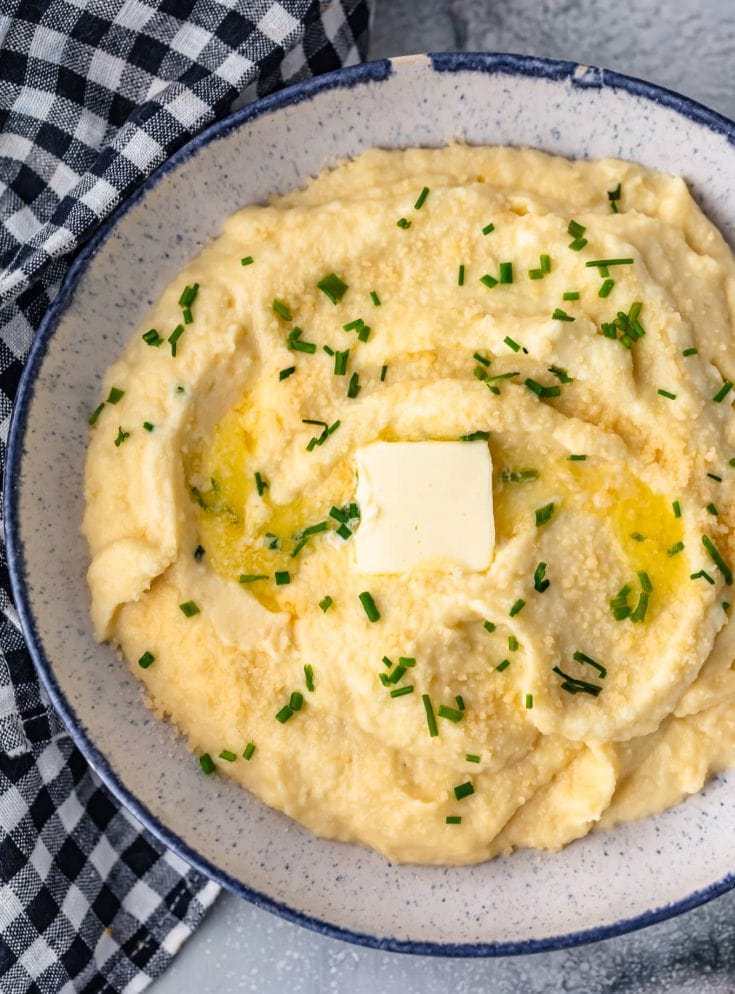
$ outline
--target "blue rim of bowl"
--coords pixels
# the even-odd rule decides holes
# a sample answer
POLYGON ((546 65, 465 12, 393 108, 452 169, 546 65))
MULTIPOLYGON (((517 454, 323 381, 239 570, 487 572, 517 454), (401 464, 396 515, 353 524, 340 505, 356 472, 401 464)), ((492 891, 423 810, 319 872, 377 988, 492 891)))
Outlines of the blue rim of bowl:
POLYGON ((494 957, 551 951, 598 941, 643 928, 695 908, 735 887, 734 873, 684 898, 612 924, 542 938, 500 942, 444 943, 372 935, 353 931, 294 909, 251 888, 223 871, 169 830, 123 784, 87 734, 55 678, 51 662, 46 658, 27 594, 23 549, 18 512, 19 479, 26 425, 37 372, 45 356, 47 345, 89 262, 122 217, 165 175, 208 143, 257 118, 308 99, 323 91, 385 81, 392 73, 392 66, 427 57, 434 72, 471 72, 543 78, 554 81, 568 80, 577 87, 618 89, 661 105, 725 137, 735 146, 735 122, 671 90, 614 71, 570 62, 508 53, 439 53, 370 62, 345 68, 292 85, 244 107, 208 127, 171 156, 105 222, 73 262, 34 339, 18 387, 9 436, 4 503, 5 530, 12 591, 31 657, 53 707, 63 720, 73 741, 114 796, 162 843, 200 873, 253 904, 325 936, 384 951, 424 955, 466 957, 494 957))

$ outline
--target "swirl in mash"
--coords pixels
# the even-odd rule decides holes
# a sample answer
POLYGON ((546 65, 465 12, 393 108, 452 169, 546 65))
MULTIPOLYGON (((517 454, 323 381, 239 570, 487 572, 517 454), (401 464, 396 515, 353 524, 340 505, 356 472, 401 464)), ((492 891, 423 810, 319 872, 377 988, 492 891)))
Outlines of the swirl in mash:
POLYGON ((684 182, 623 161, 573 162, 528 150, 453 146, 439 150, 369 151, 271 204, 242 209, 171 284, 105 379, 104 403, 91 430, 85 485, 93 619, 98 637, 120 646, 157 713, 170 719, 204 761, 322 836, 367 844, 395 860, 455 864, 483 860, 521 845, 554 850, 592 829, 662 811, 735 761, 735 638, 730 620, 735 430, 733 419, 735 269, 731 250, 693 202, 684 182), (365 577, 355 567, 355 449, 378 440, 452 440, 484 431, 492 458, 496 546, 487 572, 439 569, 365 577), (358 595, 368 590, 381 617, 371 622, 358 595), (401 656, 416 662, 386 686, 401 656))

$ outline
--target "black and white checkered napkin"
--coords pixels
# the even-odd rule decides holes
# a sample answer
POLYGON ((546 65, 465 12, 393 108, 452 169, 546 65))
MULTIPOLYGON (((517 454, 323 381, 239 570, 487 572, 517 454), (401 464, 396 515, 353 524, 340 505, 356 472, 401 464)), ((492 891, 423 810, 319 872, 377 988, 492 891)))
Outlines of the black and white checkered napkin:
MULTIPOLYGON (((33 336, 76 251, 106 216, 176 149, 230 107, 239 93, 251 98, 366 55, 371 0, 0 0, 0 466, 4 469, 10 416, 18 381, 33 336)), ((219 888, 162 847, 108 794, 71 741, 38 685, 10 598, 4 544, 0 548, 0 990, 5 994, 137 993, 162 972, 216 897, 219 888)))

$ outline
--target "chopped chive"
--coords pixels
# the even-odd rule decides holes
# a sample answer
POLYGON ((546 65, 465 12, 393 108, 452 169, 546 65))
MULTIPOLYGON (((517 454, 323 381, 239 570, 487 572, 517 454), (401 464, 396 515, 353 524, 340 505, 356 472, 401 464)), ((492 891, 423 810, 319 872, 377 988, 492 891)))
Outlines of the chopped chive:
POLYGON ((547 274, 551 272, 551 257, 547 254, 540 254, 540 267, 543 273, 547 274))
POLYGON ((260 581, 269 579, 269 575, 265 574, 241 574, 239 578, 239 583, 246 584, 260 581))
POLYGON ((521 347, 518 343, 508 336, 504 337, 504 343, 515 352, 520 351, 521 347))
POLYGON ((526 602, 521 598, 515 601, 515 602, 510 609, 509 614, 510 617, 514 617, 518 615, 522 610, 526 602))
POLYGON ((414 210, 420 210, 424 204, 428 196, 430 191, 428 187, 424 186, 419 195, 414 205, 414 210))
POLYGON ((253 755, 256 750, 256 745, 251 740, 247 745, 242 755, 245 760, 250 761, 253 755))
POLYGON ((714 503, 709 503, 706 508, 706 509, 711 515, 716 516, 718 515, 718 509, 714 503))
POLYGON ((96 423, 101 413, 105 406, 105 402, 101 402, 98 406, 88 417, 88 422, 89 426, 94 426, 96 423))
POLYGON ((474 787, 472 781, 467 781, 454 787, 453 790, 456 800, 460 800, 475 793, 474 787))
POLYGON ((339 528, 336 529, 336 533, 342 540, 346 540, 350 538, 353 534, 351 530, 346 524, 342 524, 339 528))
POLYGON ((589 683, 569 675, 556 666, 551 671, 562 677, 564 682, 561 684, 561 688, 573 694, 580 692, 586 693, 596 697, 603 689, 601 686, 589 683))
POLYGON ((539 268, 537 268, 528 270, 528 275, 531 280, 536 280, 543 279, 544 275, 543 271, 539 268))
POLYGON ((687 357, 698 354, 698 350, 694 347, 690 347, 682 351, 682 356, 687 357))
POLYGON ((422 695, 422 700, 426 714, 428 728, 430 737, 435 737, 439 734, 435 716, 430 697, 427 693, 422 695))
POLYGON ((575 238, 579 238, 586 232, 586 227, 580 224, 574 220, 570 220, 567 229, 568 234, 575 238))
POLYGON ((527 378, 524 383, 527 387, 540 398, 558 397, 561 393, 561 389, 559 385, 545 386, 531 378, 527 378))
POLYGON ((465 268, 464 264, 460 264, 458 268, 458 285, 463 287, 464 283, 465 273, 465 268))
POLYGON ((197 562, 201 561, 205 553, 205 550, 203 546, 199 544, 196 547, 193 554, 195 559, 197 562))
POLYGON ((606 298, 611 292, 615 285, 615 281, 611 278, 607 278, 601 285, 597 295, 602 298, 606 298))
POLYGON ((199 288, 199 283, 195 283, 191 286, 187 285, 183 291, 179 299, 178 304, 181 308, 189 308, 196 298, 199 288))
POLYGON ((115 447, 120 447, 130 436, 130 432, 123 430, 120 425, 118 428, 118 433, 114 441, 115 447))
POLYGON ((441 704, 437 709, 437 713, 438 717, 444 718, 456 724, 462 720, 463 716, 463 711, 441 704))
POLYGON ((247 257, 242 257, 240 261, 242 266, 248 266, 253 264, 254 260, 252 256, 245 256, 247 257))
POLYGON ((318 602, 318 605, 325 614, 333 604, 333 600, 330 595, 326 595, 323 599, 318 602))
POLYGON ((416 664, 416 657, 399 657, 399 664, 407 668, 414 668, 416 664))
POLYGON ((187 601, 179 605, 181 612, 188 618, 190 618, 199 613, 200 613, 200 609, 194 601, 187 601))
POLYGON ((343 330, 349 332, 349 331, 358 330, 364 325, 364 321, 362 318, 358 318, 344 324, 343 325, 343 330))
POLYGON ((279 375, 279 381, 283 381, 297 371, 295 365, 287 368, 280 370, 279 375))
POLYGON ((672 503, 673 514, 675 518, 681 518, 681 506, 679 501, 675 499, 672 503))
POLYGON ((219 754, 218 758, 222 759, 228 762, 232 762, 236 761, 237 757, 236 753, 226 749, 223 749, 219 754))
POLYGON ((364 324, 358 329, 357 336, 359 341, 364 342, 368 341, 370 334, 371 330, 370 326, 364 324))
POLYGON ((378 621, 381 616, 372 596, 369 592, 365 591, 359 594, 359 599, 367 616, 369 621, 373 623, 378 621))
POLYGON ((644 571, 639 571, 637 574, 642 590, 647 593, 652 593, 653 588, 647 573, 644 571))
POLYGON ((502 672, 510 666, 510 660, 505 658, 502 662, 495 667, 496 671, 502 672))
POLYGON ((469 442, 479 441, 481 440, 485 441, 489 440, 489 431, 478 430, 471 433, 460 436, 460 441, 469 442))
POLYGON ((547 564, 541 561, 536 568, 533 576, 534 584, 534 588, 537 592, 542 593, 546 591, 550 585, 550 581, 546 577, 547 564))
POLYGON ((357 372, 354 372, 349 381, 347 393, 347 398, 353 399, 357 397, 361 389, 359 382, 359 376, 357 372))
POLYGON ((530 692, 525 695, 525 709, 533 709, 533 696, 530 692))
POLYGON ((499 264, 499 282, 502 284, 509 284, 513 283, 513 267, 512 262, 507 261, 499 264))
POLYGON ((381 368, 380 377, 380 381, 383 382, 385 381, 388 369, 388 365, 384 364, 381 368))
POLYGON ((189 324, 193 323, 193 317, 191 309, 187 307, 183 309, 182 314, 185 324, 189 324))
POLYGON ((390 698, 396 698, 410 694, 414 692, 414 685, 407 685, 402 687, 394 689, 390 691, 390 698))
POLYGON ((567 291, 563 293, 562 299, 565 301, 574 301, 580 299, 580 291, 567 291))
POLYGON ((660 387, 657 391, 658 394, 668 399, 672 400, 676 399, 677 395, 676 394, 661 388, 660 387))
POLYGON ((631 539, 637 542, 642 542, 646 540, 645 536, 638 532, 633 532, 629 534, 631 539))
POLYGON ((154 427, 155 427, 151 422, 145 421, 142 426, 144 430, 145 430, 150 433, 154 431, 154 427))
POLYGON ((287 704, 278 711, 275 716, 276 720, 283 724, 284 724, 293 716, 294 712, 292 708, 287 704))
POLYGON ((613 210, 617 212, 617 207, 615 202, 619 200, 621 196, 621 183, 619 182, 617 186, 614 190, 607 192, 607 196, 613 210))
POLYGON ((477 362, 486 367, 491 366, 491 360, 478 352, 473 353, 473 357, 477 362))
POLYGON ((713 401, 718 403, 722 402, 727 395, 733 387, 733 382, 729 381, 724 382, 722 386, 718 392, 712 397, 713 401))
POLYGON ((569 243, 568 247, 574 251, 581 251, 588 243, 587 239, 583 238, 578 238, 569 243))
POLYGON ((471 754, 467 753, 465 756, 465 761, 472 763, 479 764, 481 760, 480 756, 476 754, 471 754))
POLYGON ((291 311, 288 305, 278 298, 274 298, 271 305, 273 313, 274 313, 280 318, 285 321, 292 321, 293 319, 291 311))
POLYGON ((147 669, 155 660, 155 656, 149 651, 145 651, 138 660, 138 664, 140 668, 147 669))
MULTIPOLYGON (((307 354, 315 354, 317 346, 313 343, 301 340, 299 336, 288 335, 287 344, 287 348, 292 351, 295 351, 307 354)), ((298 329, 300 335, 300 329, 298 329)))
POLYGON ((550 502, 550 503, 540 508, 536 509, 535 514, 535 522, 537 527, 547 523, 551 518, 554 512, 555 508, 554 502, 550 502))
POLYGON ((396 223, 399 228, 406 230, 410 227, 412 222, 403 217, 396 222, 396 223))
POLYGON ((722 478, 718 475, 709 472, 705 475, 711 479, 718 483, 722 482, 722 478))
POLYGON ((142 340, 148 345, 152 347, 160 347, 163 343, 164 339, 158 333, 156 329, 153 328, 142 335, 142 340))
POLYGON ((667 556, 672 557, 684 550, 685 546, 683 541, 678 541, 667 550, 667 556))
POLYGON ((372 290, 370 294, 371 299, 374 306, 381 306, 381 302, 379 297, 376 291, 372 290))
POLYGON ((254 476, 258 495, 262 497, 265 491, 270 485, 268 481, 263 478, 259 472, 255 472, 254 476))
POLYGON ((199 758, 199 763, 203 772, 208 775, 212 773, 216 768, 214 761, 209 753, 204 753, 199 758))
POLYGON ((551 365, 548 370, 564 384, 574 382, 573 378, 569 376, 566 369, 555 365, 551 365))
POLYGON ((605 667, 587 655, 577 650, 573 655, 573 659, 578 662, 591 666, 596 669, 602 679, 606 678, 607 672, 605 667))
POLYGON ((462 824, 462 817, 457 815, 447 815, 445 819, 445 824, 462 824))
POLYGON ((520 644, 516 636, 511 634, 508 638, 508 647, 510 652, 518 651, 520 644))
POLYGON ((556 307, 552 314, 552 319, 561 321, 566 322, 572 322, 576 320, 575 318, 567 313, 563 309, 556 307))
POLYGON ((592 267, 607 268, 612 266, 627 265, 633 265, 635 260, 632 258, 612 258, 608 259, 592 260, 585 263, 586 267, 592 267))
POLYGON ((498 280, 491 275, 487 273, 480 278, 480 282, 489 288, 493 288, 498 284, 498 280))
POLYGON ((632 612, 632 608, 628 605, 627 599, 632 590, 630 586, 626 584, 619 591, 615 597, 610 600, 610 607, 615 620, 620 621, 624 620, 630 616, 632 612))
POLYGON ((482 234, 486 236, 490 233, 495 230, 495 226, 493 222, 486 224, 486 226, 482 228, 482 234))
POLYGON ((702 542, 708 554, 723 575, 725 581, 728 585, 732 584, 733 578, 732 571, 712 541, 707 535, 702 535, 702 542))
POLYGON ((283 571, 276 571, 274 574, 274 578, 276 585, 289 585, 291 580, 289 571, 285 570, 283 571))
POLYGON ((331 301, 335 305, 341 300, 349 286, 338 276, 333 272, 321 279, 316 285, 331 301))
POLYGON ((117 404, 124 395, 125 391, 113 386, 110 390, 109 395, 106 402, 114 405, 117 404))
POLYGON ((494 632, 496 629, 496 625, 492 622, 486 619, 483 623, 483 627, 490 633, 494 632))
POLYGON ((335 352, 334 375, 345 375, 350 351, 348 348, 347 350, 335 352))
POLYGON ((329 516, 341 523, 346 523, 349 519, 348 515, 346 514, 344 510, 333 505, 330 509, 329 516))
POLYGON ((171 353, 172 357, 176 357, 177 353, 177 343, 184 331, 184 325, 178 324, 174 329, 168 339, 168 341, 171 346, 171 353))
POLYGON ((500 479, 504 482, 517 483, 531 481, 539 478, 539 470, 529 468, 520 470, 504 469, 500 475, 500 479))
POLYGON ((568 461, 587 461, 587 454, 570 454, 568 457, 568 461))
POLYGON ((690 575, 690 580, 695 580, 699 578, 705 579, 710 585, 714 585, 715 583, 714 579, 704 570, 701 570, 697 572, 690 575))
POLYGON ((637 605, 630 617, 632 622, 643 622, 645 618, 647 610, 649 598, 649 592, 644 590, 640 593, 637 605))
POLYGON ((465 711, 465 704, 462 696, 456 694, 455 699, 457 706, 460 711, 465 711))
POLYGON ((723 601, 722 603, 722 607, 725 612, 727 612, 728 611, 730 606, 729 602, 723 601))
POLYGON ((293 691, 290 696, 289 702, 289 706, 292 711, 299 711, 303 704, 303 694, 299 691, 293 691))
POLYGON ((395 684, 399 682, 405 674, 407 670, 406 666, 401 665, 397 665, 393 671, 386 679, 386 684, 395 684))

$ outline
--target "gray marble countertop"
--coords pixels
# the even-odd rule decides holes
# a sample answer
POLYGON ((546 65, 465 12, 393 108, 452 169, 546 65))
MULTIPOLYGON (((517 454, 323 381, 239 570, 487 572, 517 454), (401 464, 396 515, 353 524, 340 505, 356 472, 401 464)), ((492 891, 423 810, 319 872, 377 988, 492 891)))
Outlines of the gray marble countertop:
MULTIPOLYGON (((457 960, 382 953, 328 939, 288 923, 227 893, 222 896, 200 930, 188 941, 166 974, 150 987, 152 994, 280 994, 285 988, 292 994, 419 994, 533 994, 552 991, 577 994, 735 994, 735 895, 735 891, 687 914, 630 935, 571 950, 496 960, 457 960)), ((490 0, 378 0, 370 57, 377 58, 416 52, 465 49, 522 52, 606 66, 677 89, 735 119, 735 0, 490 0)))

